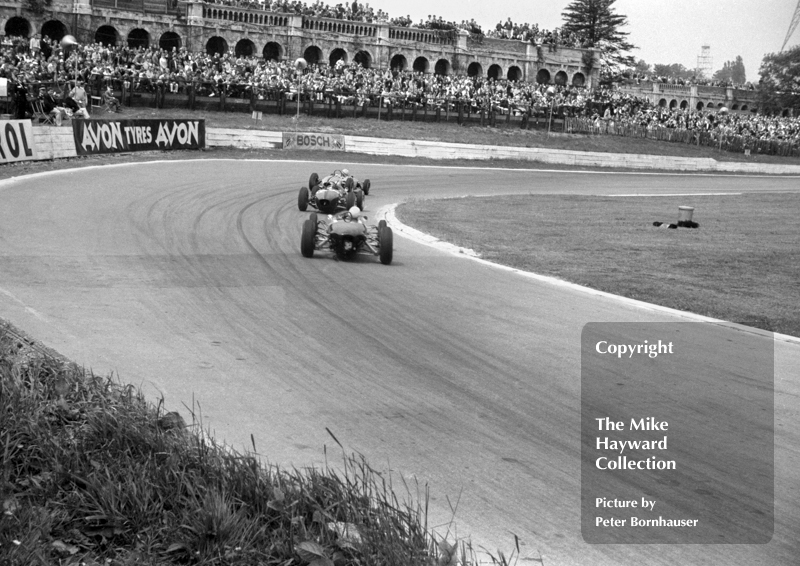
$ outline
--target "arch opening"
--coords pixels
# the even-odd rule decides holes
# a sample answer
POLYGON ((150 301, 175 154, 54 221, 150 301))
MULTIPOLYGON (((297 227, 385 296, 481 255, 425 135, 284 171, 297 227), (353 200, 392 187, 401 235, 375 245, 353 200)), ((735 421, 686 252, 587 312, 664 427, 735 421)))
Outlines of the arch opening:
POLYGON ((335 66, 337 62, 341 60, 345 65, 348 61, 348 54, 343 48, 337 48, 332 50, 329 56, 329 63, 331 67, 335 66))
POLYGON ((522 71, 520 67, 516 66, 511 66, 508 70, 506 76, 508 80, 514 81, 518 81, 522 80, 522 71))
POLYGON ((67 33, 67 28, 63 23, 57 20, 49 20, 43 24, 41 31, 42 37, 47 37, 53 40, 60 41, 67 33))
POLYGON ((427 58, 420 56, 415 59, 413 66, 413 70, 416 72, 426 73, 429 72, 429 68, 430 64, 427 58))
POLYGON ((372 64, 372 56, 368 51, 362 50, 357 52, 354 58, 354 62, 359 64, 366 69, 371 68, 372 64))
POLYGON ((311 45, 304 50, 303 57, 309 65, 317 65, 322 59, 322 52, 320 48, 314 45, 311 45))
POLYGON ((29 38, 32 30, 30 22, 26 19, 18 16, 12 16, 6 23, 4 27, 5 36, 29 38))
POLYGON ((479 77, 483 75, 483 69, 481 64, 477 62, 473 62, 468 65, 467 72, 468 77, 479 77))
POLYGON ((447 76, 451 74, 452 69, 449 60, 445 59, 439 59, 435 65, 434 72, 436 75, 447 76))
POLYGON ((248 39, 240 39, 236 44, 234 49, 234 53, 236 57, 252 57, 256 52, 256 47, 252 40, 248 39))
POLYGON ((390 65, 391 70, 398 70, 402 71, 406 69, 408 65, 406 57, 400 54, 396 54, 391 58, 390 65))
POLYGON ((536 79, 537 84, 548 84, 550 81, 550 76, 551 78, 550 72, 546 69, 541 69, 537 72, 536 79))
POLYGON ((94 38, 95 42, 100 43, 105 46, 113 47, 117 45, 118 37, 118 32, 113 26, 107 25, 103 25, 96 30, 94 38))
POLYGON ((263 49, 262 54, 265 60, 269 61, 273 60, 276 61, 280 61, 282 57, 282 49, 279 43, 273 42, 268 42, 263 49))
POLYGON ((178 50, 181 46, 181 39, 177 32, 170 31, 163 33, 159 40, 159 47, 168 51, 178 50))
POLYGON ((127 38, 128 47, 133 48, 138 48, 140 47, 145 48, 149 47, 150 41, 150 34, 145 30, 140 28, 132 29, 127 38))

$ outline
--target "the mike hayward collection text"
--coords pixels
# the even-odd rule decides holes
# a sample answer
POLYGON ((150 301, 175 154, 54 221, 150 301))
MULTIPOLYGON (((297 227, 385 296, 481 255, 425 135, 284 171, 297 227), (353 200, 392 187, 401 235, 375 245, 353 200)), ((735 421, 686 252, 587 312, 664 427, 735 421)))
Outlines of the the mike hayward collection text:
MULTIPOLYGON (((596 449, 618 451, 620 455, 613 459, 604 456, 597 458, 595 464, 598 469, 605 470, 676 470, 676 462, 672 460, 662 460, 652 456, 645 459, 629 459, 627 455, 622 454, 627 450, 631 451, 652 450, 667 450, 668 439, 666 434, 659 440, 618 440, 607 437, 596 437, 596 449)), ((636 431, 668 431, 668 421, 659 421, 654 417, 646 417, 638 419, 631 418, 629 430, 636 431)), ((599 431, 625 431, 625 421, 613 421, 608 417, 596 418, 599 431)))

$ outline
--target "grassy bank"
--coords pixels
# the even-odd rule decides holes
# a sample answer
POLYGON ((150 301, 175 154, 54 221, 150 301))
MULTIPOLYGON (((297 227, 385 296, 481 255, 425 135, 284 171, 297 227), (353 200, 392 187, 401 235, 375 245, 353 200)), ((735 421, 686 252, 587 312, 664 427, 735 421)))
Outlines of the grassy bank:
MULTIPOLYGON (((524 130, 513 124, 508 125, 499 119, 496 127, 482 126, 476 123, 460 126, 454 122, 426 122, 394 119, 389 121, 372 118, 328 118, 301 114, 297 121, 294 115, 263 114, 261 120, 253 120, 249 113, 200 110, 190 111, 184 109, 133 107, 124 109, 122 114, 110 114, 114 118, 192 117, 204 119, 208 128, 256 129, 270 131, 291 131, 296 128, 302 131, 323 132, 383 138, 420 140, 489 145, 528 147, 614 153, 661 155, 681 157, 708 158, 724 161, 755 163, 800 164, 797 158, 762 155, 747 155, 720 151, 710 147, 610 135, 592 135, 553 133, 549 135, 546 129, 524 130)), ((100 110, 94 117, 104 117, 100 110)))
POLYGON ((427 494, 416 486, 393 486, 391 477, 372 469, 362 456, 342 456, 336 469, 285 470, 262 464, 256 454, 238 454, 199 433, 196 422, 188 427, 177 413, 164 414, 160 406, 149 405, 135 389, 88 373, 63 360, 41 353, 9 326, 0 326, 0 442, 3 455, 0 467, 0 563, 4 565, 163 565, 172 564, 341 566, 347 564, 381 564, 402 566, 448 564, 456 557, 467 565, 475 558, 468 547, 434 540, 426 525, 427 494), (393 488, 409 496, 400 501, 393 488))
POLYGON ((674 197, 611 198, 605 197, 538 195, 415 201, 398 206, 397 215, 403 222, 446 241, 475 250, 484 259, 565 280, 634 299, 800 337, 800 234, 797 227, 797 212, 800 208, 800 194, 775 193, 720 196, 698 196, 676 202, 674 197), (698 229, 681 228, 673 230, 653 227, 654 221, 677 222, 677 205, 695 205, 694 220, 700 224, 698 229))

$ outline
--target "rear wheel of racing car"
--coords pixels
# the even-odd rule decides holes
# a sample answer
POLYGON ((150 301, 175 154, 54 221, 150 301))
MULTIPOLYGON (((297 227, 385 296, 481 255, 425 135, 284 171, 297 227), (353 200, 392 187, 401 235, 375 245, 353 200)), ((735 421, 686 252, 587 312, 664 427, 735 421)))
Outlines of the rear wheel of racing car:
POLYGON ((309 179, 308 189, 311 191, 319 184, 319 178, 318 174, 316 172, 312 173, 309 179))
POLYGON ((370 184, 370 180, 369 179, 365 179, 362 184, 362 189, 364 193, 364 195, 369 195, 370 184))
POLYGON ((385 226, 379 230, 379 247, 380 245, 379 254, 380 262, 385 265, 391 264, 393 255, 393 233, 391 227, 385 226))
POLYGON ((305 187, 301 187, 298 196, 298 207, 300 211, 306 211, 308 207, 309 199, 309 189, 305 187))
POLYGON ((355 206, 356 202, 356 195, 352 192, 348 192, 345 197, 345 206, 348 210, 354 206, 355 206))
POLYGON ((302 230, 301 241, 301 253, 304 257, 309 258, 313 257, 315 246, 315 241, 317 228, 317 224, 310 218, 304 222, 302 230))
POLYGON ((354 187, 354 180, 352 177, 348 177, 345 182, 345 188, 349 191, 351 191, 354 187))
POLYGON ((356 206, 361 210, 363 210, 363 206, 364 196, 363 192, 359 190, 355 190, 356 200, 356 206))

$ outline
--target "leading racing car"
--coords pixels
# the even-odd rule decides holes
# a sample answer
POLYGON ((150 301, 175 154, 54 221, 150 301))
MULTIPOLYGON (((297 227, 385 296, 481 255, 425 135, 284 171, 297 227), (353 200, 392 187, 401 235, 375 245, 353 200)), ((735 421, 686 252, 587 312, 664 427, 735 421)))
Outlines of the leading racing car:
POLYGON ((393 232, 384 219, 376 225, 367 225, 367 218, 356 206, 349 210, 340 212, 334 215, 328 215, 326 219, 321 220, 315 211, 303 224, 301 239, 301 252, 304 257, 311 258, 315 251, 332 251, 338 258, 349 259, 359 254, 379 256, 381 264, 390 265, 393 255, 393 232))
POLYGON ((317 173, 312 173, 309 179, 308 187, 301 187, 298 196, 298 207, 300 211, 306 211, 309 206, 327 214, 332 214, 341 210, 348 210, 354 206, 363 210, 365 197, 369 192, 371 183, 369 179, 365 179, 362 183, 352 176, 347 169, 338 170, 320 179, 317 173))

